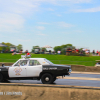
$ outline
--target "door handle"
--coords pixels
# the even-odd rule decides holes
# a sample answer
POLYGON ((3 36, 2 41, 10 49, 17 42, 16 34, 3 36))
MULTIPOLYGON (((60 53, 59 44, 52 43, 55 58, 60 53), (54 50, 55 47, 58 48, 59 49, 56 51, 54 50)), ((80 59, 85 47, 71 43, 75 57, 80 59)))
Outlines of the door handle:
POLYGON ((27 68, 22 68, 25 69, 27 68))

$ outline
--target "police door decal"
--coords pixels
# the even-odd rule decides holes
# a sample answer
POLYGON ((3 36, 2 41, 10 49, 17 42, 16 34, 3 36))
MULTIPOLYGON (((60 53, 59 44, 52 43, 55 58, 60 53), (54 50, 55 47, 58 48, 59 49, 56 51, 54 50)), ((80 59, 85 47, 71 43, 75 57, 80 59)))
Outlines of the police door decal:
POLYGON ((15 71, 15 75, 21 75, 21 73, 22 69, 19 67, 17 67, 13 70, 15 71))

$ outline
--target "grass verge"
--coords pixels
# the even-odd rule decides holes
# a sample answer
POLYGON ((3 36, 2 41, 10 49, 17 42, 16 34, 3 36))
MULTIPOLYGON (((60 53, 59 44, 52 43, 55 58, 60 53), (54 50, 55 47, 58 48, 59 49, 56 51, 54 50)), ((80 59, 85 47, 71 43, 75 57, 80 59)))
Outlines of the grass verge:
MULTIPOLYGON (((100 56, 72 56, 60 55, 56 55, 42 54, 31 54, 31 57, 34 58, 45 58, 49 60, 55 64, 72 64, 81 65, 90 66, 94 66, 96 62, 95 60, 100 60, 100 56)), ((20 54, 13 55, 13 57, 11 53, 1 53, 0 56, 0 62, 13 62, 13 63, 22 57, 21 56, 20 54)), ((24 55, 26 54, 21 54, 24 55)))

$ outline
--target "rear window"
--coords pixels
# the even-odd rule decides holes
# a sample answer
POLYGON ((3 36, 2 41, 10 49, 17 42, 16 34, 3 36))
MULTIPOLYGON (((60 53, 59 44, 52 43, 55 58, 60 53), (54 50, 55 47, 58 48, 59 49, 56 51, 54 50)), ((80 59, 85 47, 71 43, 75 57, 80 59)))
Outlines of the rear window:
POLYGON ((52 62, 46 59, 44 59, 45 61, 51 65, 54 64, 52 62))
POLYGON ((36 60, 30 60, 29 65, 29 66, 40 65, 40 63, 36 60))

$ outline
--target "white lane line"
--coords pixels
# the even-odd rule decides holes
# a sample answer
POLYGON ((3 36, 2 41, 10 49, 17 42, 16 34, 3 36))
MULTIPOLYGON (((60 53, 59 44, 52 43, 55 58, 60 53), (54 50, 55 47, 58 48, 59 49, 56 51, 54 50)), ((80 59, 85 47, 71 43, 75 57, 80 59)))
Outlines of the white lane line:
POLYGON ((100 78, 92 78, 80 77, 65 77, 61 78, 63 77, 57 77, 60 79, 69 79, 82 80, 93 80, 100 81, 100 78))

